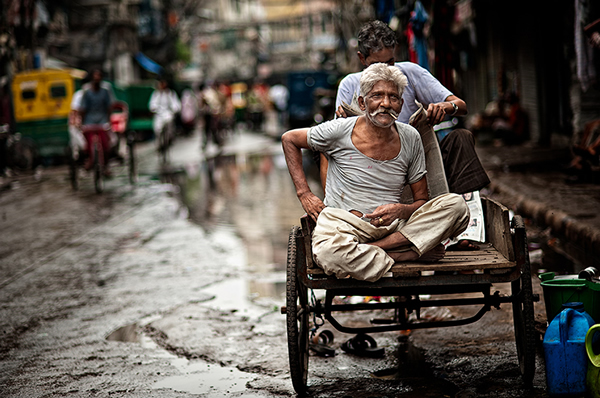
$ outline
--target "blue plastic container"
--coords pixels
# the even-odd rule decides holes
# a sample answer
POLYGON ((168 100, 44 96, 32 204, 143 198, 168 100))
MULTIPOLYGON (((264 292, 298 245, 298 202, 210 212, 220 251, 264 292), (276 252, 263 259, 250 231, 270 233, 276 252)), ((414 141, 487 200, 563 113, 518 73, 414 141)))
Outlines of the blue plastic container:
POLYGON ((561 308, 561 311, 565 309, 570 308, 579 312, 582 313, 587 320, 589 324, 590 327, 594 325, 596 323, 595 322, 592 316, 586 311, 585 310, 585 304, 582 302, 567 302, 569 303, 564 303, 561 308))
POLYGON ((585 345, 585 338, 588 331, 594 323, 593 319, 583 310, 583 303, 566 303, 563 310, 553 319, 546 331, 543 342, 546 364, 546 379, 549 394, 553 396, 581 395, 586 393, 586 379, 588 360, 585 345))

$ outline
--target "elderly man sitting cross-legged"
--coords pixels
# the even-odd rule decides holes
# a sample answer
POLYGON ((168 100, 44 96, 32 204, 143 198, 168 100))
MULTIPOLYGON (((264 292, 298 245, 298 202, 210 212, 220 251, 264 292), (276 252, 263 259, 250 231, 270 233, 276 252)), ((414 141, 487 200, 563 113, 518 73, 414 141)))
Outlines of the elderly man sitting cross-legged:
POLYGON ((333 120, 311 128, 290 130, 282 136, 282 144, 289 171, 296 188, 297 195, 306 213, 316 221, 312 242, 314 260, 328 274, 343 278, 349 276, 359 280, 376 281, 389 271, 395 262, 412 261, 438 261, 444 257, 445 251, 441 242, 447 238, 456 236, 466 229, 469 219, 469 210, 463 198, 456 194, 444 194, 429 200, 428 195, 424 151, 419 133, 411 126, 395 121, 402 108, 402 94, 408 80, 398 68, 380 62, 368 67, 361 76, 359 104, 365 115, 333 120), (302 147, 323 153, 329 158, 324 202, 311 192, 302 165, 302 147), (405 185, 409 185, 414 199, 413 204, 400 204, 400 198, 405 185))

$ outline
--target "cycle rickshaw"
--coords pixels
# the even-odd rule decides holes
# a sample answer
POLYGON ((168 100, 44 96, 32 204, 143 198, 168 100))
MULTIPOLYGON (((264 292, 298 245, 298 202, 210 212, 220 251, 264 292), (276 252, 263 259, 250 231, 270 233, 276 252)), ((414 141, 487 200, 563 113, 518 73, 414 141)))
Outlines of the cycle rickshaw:
MULTIPOLYGON (((539 300, 533 290, 525 226, 521 217, 517 215, 509 220, 509 210, 501 204, 491 199, 482 197, 486 242, 480 246, 480 250, 447 252, 444 259, 436 263, 410 262, 396 263, 387 275, 375 282, 360 281, 351 278, 341 279, 327 275, 313 262, 311 240, 314 221, 306 215, 301 218, 301 226, 294 226, 289 233, 287 259, 286 304, 280 311, 286 314, 288 347, 291 378, 295 391, 301 395, 306 392, 309 362, 309 334, 314 333, 308 325, 312 316, 323 317, 339 332, 358 334, 456 326, 469 324, 479 320, 493 307, 499 308, 500 304, 512 304, 515 336, 520 371, 525 384, 531 383, 535 373, 536 339, 533 302, 539 300), (342 324, 333 314, 337 312, 360 311, 366 310, 393 310, 394 316, 383 321, 373 322, 371 326, 352 327, 342 324), (479 310, 471 316, 459 319, 429 321, 420 319, 419 314, 423 307, 478 306, 479 310), (387 302, 349 303, 339 303, 335 298, 345 296, 379 296, 393 298, 387 302), (506 296, 491 292, 492 285, 510 284, 511 294, 506 296), (321 289, 325 291, 324 300, 315 298, 314 294, 309 295, 309 289, 321 289), (408 315, 413 312, 417 315, 416 320, 408 315), (420 299, 427 294, 429 299, 420 299)), ((428 174, 431 163, 423 130, 417 128, 421 133, 426 151, 428 174)))
POLYGON ((98 194, 104 191, 105 165, 105 159, 118 158, 120 144, 123 139, 127 147, 128 173, 130 183, 134 183, 136 178, 136 170, 134 144, 135 142, 135 132, 128 128, 128 105, 122 101, 117 101, 111 106, 110 125, 95 125, 83 126, 81 131, 83 135, 90 135, 91 139, 86 141, 91 143, 92 146, 89 151, 81 151, 75 146, 72 147, 70 163, 70 178, 73 189, 77 190, 79 186, 79 174, 78 170, 85 160, 87 156, 91 156, 90 161, 91 165, 90 169, 93 175, 95 189, 98 194), (102 146, 102 139, 106 139, 109 142, 102 146), (103 147, 109 147, 108 153, 105 153, 103 147))

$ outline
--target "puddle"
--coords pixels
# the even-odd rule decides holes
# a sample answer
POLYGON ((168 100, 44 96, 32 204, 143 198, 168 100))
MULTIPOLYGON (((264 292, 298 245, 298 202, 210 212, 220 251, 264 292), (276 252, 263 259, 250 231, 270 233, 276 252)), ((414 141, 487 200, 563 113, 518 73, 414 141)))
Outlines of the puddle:
POLYGON ((281 274, 282 282, 264 282, 264 289, 257 289, 256 285, 246 278, 238 278, 228 279, 222 282, 203 289, 204 294, 205 293, 214 295, 214 299, 207 303, 211 307, 222 311, 235 312, 239 315, 255 319, 260 317, 281 305, 283 294, 277 292, 277 286, 285 292, 285 274, 281 274))
MULTIPOLYGON (((162 389, 166 388, 171 390, 193 394, 211 394, 208 396, 228 396, 231 394, 241 393, 246 391, 246 383, 256 377, 246 373, 242 372, 234 368, 208 364, 202 361, 198 362, 191 362, 185 359, 179 358, 173 360, 172 364, 180 370, 182 375, 168 377, 154 384, 152 389, 162 389)), ((244 393, 244 397, 258 396, 244 393)))
MULTIPOLYGON (((120 327, 109 334, 106 338, 107 341, 137 343, 145 348, 161 349, 151 338, 143 333, 144 327, 152 322, 161 318, 161 315, 156 314, 147 316, 139 320, 138 322, 120 327)), ((207 295, 197 300, 205 301, 211 299, 207 295)))
POLYGON ((136 343, 140 342, 140 334, 138 324, 134 323, 135 324, 128 325, 121 327, 109 334, 106 338, 106 340, 110 341, 131 342, 136 343))
POLYGON ((204 160, 196 166, 184 168, 185 172, 170 176, 168 181, 180 187, 180 198, 189 210, 189 219, 202 227, 215 245, 231 253, 242 276, 240 280, 229 280, 205 290, 216 297, 210 305, 225 310, 236 310, 245 315, 253 316, 252 304, 269 305, 275 302, 281 304, 285 297, 285 273, 288 235, 292 226, 297 225, 304 212, 298 201, 279 143, 271 141, 264 141, 264 137, 242 136, 222 149, 220 156, 204 160))
POLYGON ((247 392, 246 383, 257 376, 240 371, 232 367, 224 367, 199 360, 192 361, 177 356, 165 350, 159 346, 149 337, 144 334, 142 325, 156 319, 156 317, 150 317, 140 323, 135 323, 118 328, 106 337, 107 341, 137 343, 146 348, 155 350, 159 353, 159 357, 166 358, 182 374, 175 376, 167 377, 155 383, 151 388, 156 389, 170 389, 175 391, 193 394, 208 394, 208 396, 231 396, 231 394, 242 393, 244 397, 262 397, 247 392))

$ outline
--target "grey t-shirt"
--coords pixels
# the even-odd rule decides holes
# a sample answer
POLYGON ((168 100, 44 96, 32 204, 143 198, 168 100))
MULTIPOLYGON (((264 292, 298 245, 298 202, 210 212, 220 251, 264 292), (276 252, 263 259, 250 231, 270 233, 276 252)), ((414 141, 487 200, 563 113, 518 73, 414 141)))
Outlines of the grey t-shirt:
MULTIPOLYGON (((399 122, 408 123, 410 116, 419 108, 415 103, 415 99, 419 101, 426 109, 430 103, 436 103, 444 101, 449 96, 454 94, 445 87, 426 69, 412 62, 399 62, 394 64, 407 76, 408 84, 402 96, 404 101, 401 112, 398 118, 399 122)), ((360 87, 359 83, 362 72, 356 72, 348 75, 342 79, 339 85, 336 97, 336 109, 341 105, 342 101, 350 105, 354 95, 360 96, 360 87)))
POLYGON ((85 112, 82 124, 87 125, 108 123, 111 103, 110 92, 106 89, 101 87, 98 91, 94 91, 92 88, 85 90, 81 102, 81 110, 85 112))
POLYGON ((425 159, 424 151, 420 135, 413 127, 403 123, 396 122, 395 126, 400 137, 401 149, 398 155, 393 159, 381 161, 368 157, 358 150, 352 142, 352 132, 359 117, 351 117, 328 121, 313 127, 308 132, 308 144, 311 149, 324 153, 329 161, 324 205, 349 210, 357 210, 366 214, 370 213, 382 204, 399 203, 405 185, 417 182, 426 174, 425 159))

